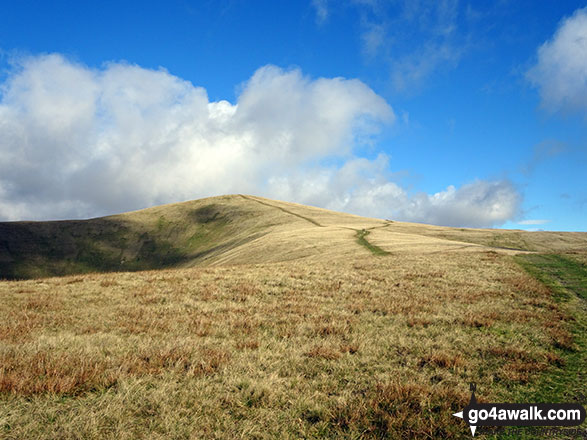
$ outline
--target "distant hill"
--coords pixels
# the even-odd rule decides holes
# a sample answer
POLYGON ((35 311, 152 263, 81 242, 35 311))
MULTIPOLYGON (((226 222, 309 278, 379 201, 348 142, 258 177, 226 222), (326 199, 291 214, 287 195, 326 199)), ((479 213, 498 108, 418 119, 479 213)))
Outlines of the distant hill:
POLYGON ((572 252, 587 248, 587 233, 528 232, 505 230, 448 228, 367 218, 296 204, 243 195, 229 195, 167 205, 111 216, 86 220, 35 222, 0 222, 0 279, 32 278, 100 271, 128 271, 206 265, 276 262, 303 258, 325 260, 372 252, 381 255, 398 252, 435 252, 441 250, 467 251, 481 246, 503 252, 521 251, 572 252))

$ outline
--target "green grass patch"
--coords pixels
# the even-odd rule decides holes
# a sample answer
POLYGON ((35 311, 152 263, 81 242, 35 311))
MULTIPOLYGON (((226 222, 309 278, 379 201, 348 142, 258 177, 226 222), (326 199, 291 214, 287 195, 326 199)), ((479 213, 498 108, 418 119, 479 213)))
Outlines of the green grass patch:
POLYGON ((521 234, 513 233, 503 233, 501 234, 496 232, 492 235, 491 239, 488 244, 489 246, 506 249, 517 250, 525 250, 532 251, 531 247, 527 243, 523 238, 521 234))
POLYGON ((357 242, 361 245, 365 247, 373 253, 373 254, 379 256, 388 255, 390 253, 373 244, 368 241, 365 237, 369 235, 370 231, 363 229, 362 230, 358 230, 356 235, 357 237, 357 242))
POLYGON ((556 254, 529 254, 516 257, 516 261, 531 274, 550 288, 561 300, 568 299, 570 294, 575 294, 583 300, 587 300, 587 266, 580 262, 564 256, 556 254))
MULTIPOLYGON (((527 254, 514 257, 516 261, 530 274, 550 288, 560 308, 568 316, 567 325, 574 338, 574 349, 557 349, 557 353, 563 361, 552 366, 542 375, 537 383, 516 386, 503 395, 503 400, 512 403, 533 403, 537 402, 554 403, 579 403, 583 405, 587 403, 586 391, 587 387, 587 382, 584 371, 587 364, 587 313, 585 307, 585 302, 587 291, 587 267, 582 263, 557 254, 527 254)), ((519 439, 534 438, 532 431, 528 430, 527 435, 520 431, 510 434, 506 432, 489 438, 509 439, 514 438, 519 439)))
POLYGON ((587 292, 587 268, 584 264, 557 254, 529 254, 516 257, 517 262, 531 274, 550 288, 553 292, 560 306, 571 318, 568 322, 569 329, 573 334, 576 348, 572 350, 560 350, 559 354, 564 358, 565 367, 554 369, 544 377, 544 381, 537 390, 536 396, 543 401, 566 402, 571 401, 575 398, 581 398, 585 404, 585 390, 587 390, 587 382, 584 372, 584 368, 587 363, 587 313, 585 307, 585 303, 587 292))
POLYGON ((171 221, 167 220, 163 215, 158 218, 156 226, 158 231, 160 232, 167 228, 171 225, 171 221))

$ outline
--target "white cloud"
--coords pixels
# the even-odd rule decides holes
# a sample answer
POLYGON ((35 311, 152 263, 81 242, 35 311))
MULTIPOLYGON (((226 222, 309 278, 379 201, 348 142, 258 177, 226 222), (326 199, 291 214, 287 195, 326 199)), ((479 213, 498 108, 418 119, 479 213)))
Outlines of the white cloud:
POLYGON ((221 194, 252 193, 366 215, 451 225, 488 226, 501 224, 515 215, 520 200, 517 191, 507 182, 477 182, 432 195, 420 194, 412 197, 391 179, 388 158, 382 154, 372 160, 354 156, 358 146, 371 142, 381 126, 394 122, 394 113, 390 106, 361 81, 338 78, 309 79, 298 70, 284 70, 274 66, 262 67, 245 83, 235 105, 226 101, 210 102, 205 90, 162 70, 151 70, 124 63, 110 63, 99 69, 91 69, 54 54, 21 59, 1 86, 0 113, 0 218, 11 220, 85 217, 103 215, 165 203, 221 194))
POLYGON ((527 220, 519 221, 518 224, 523 225, 540 225, 545 224, 550 222, 550 220, 542 219, 529 219, 527 220))
POLYGON ((431 41, 422 45, 416 52, 402 57, 397 61, 393 63, 393 67, 391 71, 391 81, 396 90, 401 91, 407 91, 414 87, 418 87, 425 83, 426 79, 443 68, 454 68, 458 63, 462 55, 463 49, 446 41, 442 42, 437 42, 431 41))
POLYGON ((546 139, 534 145, 532 155, 526 163, 522 165, 521 172, 527 175, 533 174, 537 168, 543 163, 552 159, 564 153, 568 150, 568 146, 563 142, 553 139, 546 139))
POLYGON ((410 92, 423 86, 430 77, 439 72, 452 69, 457 66, 467 47, 466 39, 458 29, 459 4, 457 0, 425 1, 402 0, 391 2, 385 2, 374 0, 355 0, 354 3, 361 18, 362 32, 361 36, 362 50, 368 60, 381 59, 388 65, 391 84, 397 91, 410 92))
POLYGON ((5 219, 83 216, 104 214, 166 202, 223 193, 258 192, 270 176, 328 156, 344 157, 350 155, 354 146, 368 141, 382 123, 391 123, 394 118, 392 108, 361 81, 338 78, 309 80, 298 70, 285 71, 273 66, 261 67, 245 84, 236 104, 209 101, 205 90, 162 70, 155 71, 124 63, 111 63, 96 71, 54 54, 22 59, 3 84, 0 105, 0 216, 5 219))
POLYGON ((579 9, 570 17, 563 20, 551 40, 547 41, 538 49, 537 58, 537 64, 528 71, 527 77, 535 86, 539 88, 543 107, 551 111, 576 112, 587 112, 587 8, 579 9))
POLYGON ((381 24, 368 23, 364 25, 365 30, 361 36, 363 47, 363 51, 369 58, 373 58, 377 55, 379 50, 384 43, 385 37, 385 26, 381 24))
POLYGON ((459 227, 490 227, 501 224, 520 215, 521 197, 514 185, 507 181, 476 181, 457 188, 450 186, 445 190, 432 195, 421 193, 412 196, 403 188, 389 180, 388 157, 381 153, 376 159, 371 161, 363 158, 356 158, 349 160, 340 168, 312 170, 273 178, 270 182, 269 196, 323 207, 334 210, 349 212, 372 217, 459 227))
POLYGON ((515 218, 520 214, 521 196, 511 182, 505 180, 497 181, 490 181, 478 180, 457 188, 451 185, 446 190, 430 195, 422 193, 415 195, 394 211, 396 218, 400 220, 456 227, 490 227, 503 224, 509 219, 515 218))
POLYGON ((328 18, 329 13, 327 0, 312 0, 312 6, 314 7, 316 14, 316 22, 320 25, 324 23, 328 18))

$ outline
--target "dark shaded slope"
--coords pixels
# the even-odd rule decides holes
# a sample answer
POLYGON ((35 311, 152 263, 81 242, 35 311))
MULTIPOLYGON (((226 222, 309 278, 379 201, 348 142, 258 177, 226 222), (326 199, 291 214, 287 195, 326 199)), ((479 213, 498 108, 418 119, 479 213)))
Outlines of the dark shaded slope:
POLYGON ((171 243, 152 233, 138 231, 121 219, 95 219, 83 221, 46 222, 41 223, 31 222, 5 223, 0 224, 0 276, 4 278, 26 278, 96 271, 135 270, 163 267, 180 262, 186 256, 171 243))
POLYGON ((165 206, 114 216, 85 220, 38 222, 0 222, 0 278, 8 279, 29 278, 99 271, 129 271, 165 268, 208 257, 262 235, 262 228, 252 228, 251 221, 259 214, 257 205, 253 208, 233 203, 232 197, 223 197, 165 206))

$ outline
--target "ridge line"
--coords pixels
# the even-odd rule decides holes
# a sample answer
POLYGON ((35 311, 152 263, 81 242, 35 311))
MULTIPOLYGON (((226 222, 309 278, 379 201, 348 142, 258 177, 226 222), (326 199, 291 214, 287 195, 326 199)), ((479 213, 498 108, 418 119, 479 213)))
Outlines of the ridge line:
POLYGON ((273 205, 269 203, 263 202, 252 197, 243 195, 244 194, 239 194, 242 198, 250 200, 261 204, 267 206, 278 209, 288 214, 295 216, 311 223, 319 227, 325 227, 325 226, 310 218, 301 215, 278 206, 273 205))

